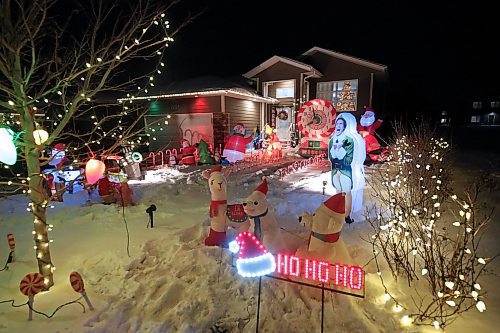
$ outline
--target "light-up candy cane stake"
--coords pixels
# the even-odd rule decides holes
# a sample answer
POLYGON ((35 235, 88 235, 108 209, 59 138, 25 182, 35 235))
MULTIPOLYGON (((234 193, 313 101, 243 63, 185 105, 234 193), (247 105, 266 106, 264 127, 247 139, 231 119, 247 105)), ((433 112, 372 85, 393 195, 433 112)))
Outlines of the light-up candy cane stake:
POLYGON ((256 237, 255 235, 249 232, 243 232, 238 235, 235 241, 230 242, 229 246, 229 250, 234 253, 239 253, 239 257, 236 262, 237 269, 239 274, 244 277, 257 277, 272 273, 276 268, 276 264, 274 256, 270 253, 265 248, 256 237))
POLYGON ((7 239, 10 250, 10 255, 9 253, 10 259, 9 261, 12 262, 15 260, 15 241, 14 237, 12 233, 8 233, 7 235, 7 239))
POLYGON ((17 153, 16 148, 14 144, 15 139, 15 135, 13 131, 9 128, 0 126, 0 162, 4 163, 8 165, 14 165, 17 160, 17 153))
POLYGON ((75 292, 80 293, 81 293, 90 309, 91 311, 95 310, 89 299, 86 293, 83 280, 81 276, 78 272, 72 272, 70 275, 70 281, 71 285, 75 292))
POLYGON ((29 316, 28 320, 31 321, 32 319, 32 312, 34 300, 34 296, 38 293, 44 289, 44 280, 43 276, 39 273, 32 273, 27 275, 21 280, 19 288, 21 292, 25 295, 29 297, 28 303, 29 307, 29 316))
POLYGON ((104 173, 105 169, 105 165, 102 161, 98 160, 95 159, 95 155, 92 151, 88 145, 87 145, 92 155, 91 159, 86 163, 85 173, 88 184, 95 184, 101 177, 104 173))

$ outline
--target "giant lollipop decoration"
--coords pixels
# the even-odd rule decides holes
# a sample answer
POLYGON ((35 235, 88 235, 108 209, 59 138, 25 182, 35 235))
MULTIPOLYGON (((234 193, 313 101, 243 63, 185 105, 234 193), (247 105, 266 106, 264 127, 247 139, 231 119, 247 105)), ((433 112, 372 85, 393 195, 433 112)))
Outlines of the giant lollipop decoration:
POLYGON ((90 310, 93 311, 94 309, 86 293, 83 280, 81 276, 78 272, 72 272, 70 275, 70 281, 71 285, 75 292, 81 293, 88 305, 90 310))
POLYGON ((21 281, 19 287, 21 292, 25 295, 29 297, 28 303, 29 307, 29 321, 33 320, 32 319, 32 312, 34 300, 34 296, 40 292, 44 289, 44 280, 43 276, 39 273, 32 273, 26 275, 21 281))

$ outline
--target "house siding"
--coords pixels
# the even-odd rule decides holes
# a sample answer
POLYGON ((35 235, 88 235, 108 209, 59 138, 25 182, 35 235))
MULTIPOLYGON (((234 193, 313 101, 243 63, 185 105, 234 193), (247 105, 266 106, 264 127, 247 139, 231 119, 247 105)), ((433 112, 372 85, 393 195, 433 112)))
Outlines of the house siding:
POLYGON ((228 123, 229 129, 223 133, 228 134, 231 129, 238 123, 242 123, 245 127, 247 131, 251 130, 256 127, 259 128, 261 127, 260 120, 260 102, 256 102, 229 97, 225 97, 226 114, 228 115, 228 123))
POLYGON ((354 79, 358 79, 358 89, 357 110, 356 114, 361 114, 364 107, 370 105, 370 95, 371 73, 373 73, 374 79, 373 85, 372 100, 371 106, 376 110, 385 108, 385 97, 386 93, 384 87, 386 80, 386 72, 383 72, 351 62, 330 56, 321 52, 317 52, 304 57, 300 60, 307 63, 319 70, 323 75, 320 79, 309 79, 310 85, 310 92, 309 99, 316 98, 317 82, 323 82, 338 81, 354 79))
POLYGON ((220 98, 219 96, 209 96, 207 97, 189 98, 161 100, 153 102, 150 105, 148 114, 153 115, 181 113, 179 114, 192 113, 213 113, 220 112, 221 107, 220 98))
MULTIPOLYGON (((226 116, 221 113, 221 109, 220 96, 210 96, 206 97, 169 99, 165 100, 160 100, 149 103, 149 107, 148 116, 160 116, 171 114, 204 114, 213 113, 213 124, 214 144, 216 147, 223 142, 224 135, 219 133, 228 128, 225 120, 226 116)), ((156 151, 165 148, 180 148, 180 134, 177 129, 172 126, 165 125, 163 131, 154 131, 155 140, 150 140, 150 151, 156 151)))
POLYGON ((300 86, 301 74, 307 72, 307 71, 282 62, 278 62, 265 70, 259 73, 254 77, 258 79, 259 85, 259 92, 263 94, 264 83, 272 81, 295 80, 295 99, 297 99, 300 94, 300 86))

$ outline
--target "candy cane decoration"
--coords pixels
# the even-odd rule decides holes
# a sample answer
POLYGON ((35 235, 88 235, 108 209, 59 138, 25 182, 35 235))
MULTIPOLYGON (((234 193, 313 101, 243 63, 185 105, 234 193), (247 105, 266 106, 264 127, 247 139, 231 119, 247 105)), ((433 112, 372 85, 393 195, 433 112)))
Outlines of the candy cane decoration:
POLYGON ((44 280, 43 276, 39 273, 32 273, 26 275, 21 281, 19 287, 21 292, 25 295, 29 297, 28 303, 29 307, 29 316, 28 320, 31 321, 32 319, 32 312, 34 300, 34 296, 38 293, 43 290, 45 286, 44 284, 44 280))
POLYGON ((164 155, 163 151, 160 150, 158 153, 160 156, 161 154, 161 156, 162 168, 164 164, 164 155))
POLYGON ((155 166, 155 154, 154 152, 150 152, 149 157, 152 157, 152 163, 154 169, 155 166))
POLYGON ((93 312, 94 308, 89 299, 86 293, 83 280, 81 276, 78 272, 72 272, 69 277, 71 285, 75 292, 80 293, 81 293, 88 305, 90 310, 93 312))
POLYGON ((10 250, 11 250, 12 262, 15 260, 15 241, 14 237, 12 233, 8 233, 7 235, 7 239, 10 250))

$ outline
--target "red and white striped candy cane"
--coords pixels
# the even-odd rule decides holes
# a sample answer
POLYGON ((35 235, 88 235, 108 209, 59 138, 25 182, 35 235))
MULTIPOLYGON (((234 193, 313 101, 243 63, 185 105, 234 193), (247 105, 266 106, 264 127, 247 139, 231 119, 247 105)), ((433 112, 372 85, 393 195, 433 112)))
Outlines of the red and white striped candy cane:
POLYGON ((74 271, 74 272, 70 273, 70 283, 75 292, 80 293, 81 293, 88 305, 90 310, 93 312, 94 308, 89 299, 85 291, 83 279, 79 273, 74 271))

